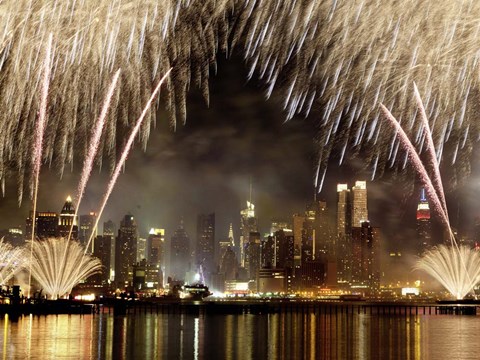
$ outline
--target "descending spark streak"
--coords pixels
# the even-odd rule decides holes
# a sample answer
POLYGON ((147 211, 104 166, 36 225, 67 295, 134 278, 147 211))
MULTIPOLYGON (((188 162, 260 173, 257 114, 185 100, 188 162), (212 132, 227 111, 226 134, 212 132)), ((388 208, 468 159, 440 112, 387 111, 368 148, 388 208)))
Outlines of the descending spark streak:
MULTIPOLYGON (((115 89, 120 75, 121 70, 119 69, 115 74, 106 95, 102 110, 100 114, 93 132, 92 138, 91 138, 87 154, 84 161, 83 168, 78 187, 77 202, 74 215, 74 220, 77 217, 81 201, 83 197, 84 191, 92 170, 95 157, 97 153, 106 118, 107 116, 111 101, 115 89)), ((75 221, 72 221, 67 238, 67 242, 70 241, 75 221)), ((66 258, 69 247, 65 245, 64 253, 62 259, 62 263, 65 263, 66 258)), ((55 281, 61 282, 63 281, 62 276, 57 276, 55 281)), ((56 284, 57 288, 60 285, 56 284)))
POLYGON ((445 212, 431 180, 428 175, 426 170, 415 148, 395 117, 391 113, 383 104, 380 104, 381 109, 384 113, 387 119, 397 132, 401 143, 408 152, 414 166, 418 173, 426 189, 430 199, 432 199, 434 208, 436 209, 445 225, 450 229, 448 218, 445 212))
MULTIPOLYGON (((30 255, 30 259, 32 259, 33 253, 33 242, 35 238, 36 212, 40 170, 42 158, 43 141, 47 118, 47 103, 50 80, 51 66, 51 59, 53 35, 51 33, 48 39, 44 64, 44 72, 41 97, 40 107, 37 126, 36 127, 36 134, 33 152, 33 164, 34 186, 33 203, 31 248, 30 255)), ((30 265, 29 280, 29 285, 27 297, 30 298, 31 276, 31 267, 30 265)))
POLYGON ((123 151, 112 176, 107 187, 107 190, 103 198, 102 204, 101 206, 89 239, 86 246, 87 250, 92 240, 99 221, 112 191, 120 173, 124 165, 133 144, 134 140, 138 133, 145 117, 153 102, 160 90, 161 86, 172 70, 170 69, 161 79, 156 87, 137 121, 135 126, 131 132, 123 151))
MULTIPOLYGON (((94 161, 98 150, 99 145, 105 122, 111 102, 120 74, 121 70, 119 69, 114 76, 111 84, 106 95, 102 110, 98 119, 89 145, 87 154, 84 161, 83 168, 78 187, 77 203, 75 211, 74 219, 77 216, 80 204, 83 197, 84 191, 92 170, 94 161)), ((70 241, 74 223, 72 221, 67 240, 70 241)))
POLYGON ((414 82, 414 90, 416 101, 420 111, 421 117, 423 123, 424 131, 427 142, 427 147, 428 153, 430 157, 431 166, 434 172, 433 183, 439 196, 443 208, 448 221, 448 215, 446 203, 441 176, 440 173, 438 160, 436 156, 435 147, 427 115, 425 110, 424 105, 417 87, 414 82))

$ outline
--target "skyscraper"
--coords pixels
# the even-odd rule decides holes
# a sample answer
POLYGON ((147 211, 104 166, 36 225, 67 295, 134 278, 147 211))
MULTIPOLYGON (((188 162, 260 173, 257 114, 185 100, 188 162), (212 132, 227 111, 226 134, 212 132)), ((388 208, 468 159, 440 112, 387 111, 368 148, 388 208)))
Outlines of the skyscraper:
POLYGON ((171 249, 170 270, 169 274, 173 279, 178 280, 185 280, 185 275, 188 270, 189 272, 190 264, 190 240, 184 228, 184 224, 182 220, 171 238, 171 249))
POLYGON ((72 229, 71 238, 74 239, 78 239, 78 232, 77 219, 75 215, 75 208, 73 204, 72 200, 70 196, 68 196, 64 205, 60 213, 58 225, 58 236, 67 238, 69 235, 70 229, 72 229), (73 223, 73 228, 71 227, 73 223))
POLYGON ((351 228, 351 214, 350 191, 347 184, 338 184, 337 187, 337 275, 338 281, 344 283, 349 281, 351 272, 350 270, 351 252, 350 240, 351 228))
POLYGON ((116 240, 115 253, 115 281, 118 287, 122 288, 128 283, 129 277, 129 272, 134 264, 136 263, 137 249, 138 232, 136 223, 132 215, 125 215, 120 224, 120 226, 116 240))
MULTIPOLYGON (((85 215, 80 215, 79 220, 79 232, 78 239, 82 245, 86 246, 92 234, 93 230, 96 220, 97 215, 95 212, 91 212, 85 215)), ((93 251, 94 247, 94 241, 93 239, 90 245, 90 250, 93 251)), ((97 234, 97 229, 95 229, 94 238, 97 234)))
MULTIPOLYGON (((39 239, 43 239, 58 236, 58 223, 59 221, 58 214, 54 212, 46 211, 48 212, 36 212, 35 221, 35 237, 39 239)), ((31 210, 30 215, 26 220, 25 235, 25 240, 31 240, 32 235, 33 217, 33 213, 31 210)))
POLYGON ((107 235, 105 236, 99 235, 95 238, 94 245, 93 256, 99 258, 103 266, 101 274, 96 274, 92 277, 94 282, 100 284, 107 284, 110 279, 111 255, 111 246, 112 238, 107 235))
POLYGON ((260 268, 261 256, 261 238, 260 233, 256 232, 251 232, 249 235, 248 240, 245 245, 245 267, 248 273, 249 280, 255 280, 257 276, 258 269, 260 268))
POLYGON ((352 250, 354 261, 352 263, 352 272, 351 281, 353 286, 358 286, 367 288, 371 292, 379 291, 380 279, 379 248, 380 236, 380 232, 378 228, 373 228, 368 221, 366 221, 361 223, 361 227, 352 227, 352 250))
POLYGON ((108 221, 103 223, 103 237, 108 236, 110 239, 111 246, 110 255, 111 253, 110 262, 110 278, 112 281, 114 277, 115 261, 115 240, 114 242, 115 236, 115 225, 112 220, 108 220, 108 221))
POLYGON ((247 208, 241 211, 241 223, 240 233, 241 231, 240 240, 240 260, 241 266, 247 268, 246 263, 246 247, 249 241, 250 233, 254 233, 258 232, 258 226, 257 219, 255 216, 255 205, 251 201, 247 201, 247 208))
POLYGON ((234 224, 230 223, 228 234, 228 238, 223 240, 220 240, 219 244, 218 251, 215 251, 216 257, 216 264, 220 266, 222 262, 223 257, 227 249, 230 248, 233 250, 235 247, 235 245, 233 233, 233 225, 234 224))
POLYGON ((149 233, 147 240, 147 262, 150 264, 155 265, 165 274, 165 229, 156 229, 152 228, 149 233))
POLYGON ((350 226, 359 227, 361 223, 368 220, 367 196, 367 192, 366 181, 356 181, 354 186, 352 188, 352 217, 351 215, 352 222, 350 226))
POLYGON ((427 200, 425 188, 421 188, 420 198, 419 202, 417 206, 416 217, 416 227, 418 239, 418 253, 419 255, 432 246, 432 229, 430 215, 430 210, 428 200, 427 200))
POLYGON ((207 214, 201 214, 197 216, 197 237, 195 257, 197 266, 202 266, 204 274, 212 273, 215 269, 214 258, 215 260, 215 213, 207 214))

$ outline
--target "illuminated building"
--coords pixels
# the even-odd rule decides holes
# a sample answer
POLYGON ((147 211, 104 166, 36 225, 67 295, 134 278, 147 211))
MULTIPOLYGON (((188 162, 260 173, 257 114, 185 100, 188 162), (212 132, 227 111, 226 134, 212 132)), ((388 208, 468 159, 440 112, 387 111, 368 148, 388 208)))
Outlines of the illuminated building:
POLYGON ((165 229, 156 229, 152 228, 149 233, 147 240, 146 257, 148 263, 158 265, 164 272, 165 268, 165 229))
POLYGON ((247 201, 247 208, 241 211, 241 226, 240 245, 239 243, 240 251, 240 262, 241 266, 247 268, 246 263, 246 247, 249 242, 249 237, 251 233, 258 233, 258 226, 257 219, 255 216, 255 206, 251 201, 247 201))
MULTIPOLYGON (((36 218, 35 237, 39 239, 43 239, 58 236, 58 214, 54 212, 36 212, 36 218)), ((25 240, 31 240, 32 236, 32 222, 33 212, 30 212, 30 216, 26 219, 25 236, 25 240)))
POLYGON ((110 279, 111 257, 111 247, 112 237, 107 235, 106 236, 98 235, 95 239, 94 243, 93 256, 98 258, 102 262, 103 268, 101 274, 96 274, 92 276, 94 282, 100 284, 104 285, 108 283, 110 279))
POLYGON ((286 279, 285 270, 283 269, 263 268, 258 271, 258 292, 263 293, 282 293, 286 292, 287 288, 287 283, 286 279))
POLYGON ((115 282, 119 288, 123 288, 128 283, 129 277, 128 278, 129 270, 136 262, 137 248, 138 232, 136 223, 132 215, 125 215, 121 222, 116 239, 115 254, 115 282))
POLYGON ((112 220, 108 220, 108 221, 103 223, 103 234, 104 238, 106 236, 110 237, 111 247, 110 254, 111 252, 110 263, 110 280, 114 279, 115 257, 115 240, 114 242, 115 236, 115 225, 112 220))
POLYGON ((272 220, 271 224, 270 233, 271 235, 280 230, 287 229, 291 228, 290 227, 290 226, 287 222, 279 220, 272 220))
POLYGON ((325 285, 325 278, 326 268, 325 263, 319 260, 308 260, 302 263, 302 290, 314 289, 319 288, 325 285))
POLYGON ((418 254, 421 254, 432 246, 432 229, 430 215, 430 210, 428 201, 426 195, 426 191, 422 187, 419 202, 417 206, 416 217, 416 227, 419 244, 418 254))
POLYGON ((215 262, 214 264, 215 256, 215 212, 207 215, 203 214, 198 215, 197 220, 197 232, 196 253, 196 264, 198 267, 202 266, 204 274, 209 274, 215 270, 215 262))
POLYGON ((58 227, 58 236, 68 238, 69 234, 71 228, 71 239, 78 239, 78 231, 77 220, 75 214, 75 208, 73 204, 72 200, 70 196, 68 196, 59 216, 58 227))
POLYGON ((237 279, 238 271, 238 263, 236 257, 236 255, 232 248, 229 247, 225 252, 222 258, 220 266, 220 271, 223 275, 224 273, 224 278, 226 281, 231 280, 235 280, 237 279))
POLYGON ((275 232, 274 237, 274 254, 273 258, 274 260, 273 265, 275 268, 294 269, 294 238, 292 230, 287 229, 283 229, 275 232))
POLYGON ((301 264, 301 252, 302 236, 303 224, 305 221, 305 216, 300 214, 293 214, 293 225, 294 247, 294 265, 298 272, 301 264))
POLYGON ((170 270, 169 275, 175 280, 184 281, 186 272, 190 269, 190 240, 184 228, 183 219, 171 238, 171 247, 170 270))
POLYGON ((163 287, 163 274, 159 266, 152 264, 147 263, 147 259, 143 259, 143 260, 133 265, 132 276, 132 280, 133 286, 135 291, 142 291, 155 290, 159 289, 163 287))
POLYGON ((350 249, 351 216, 350 191, 347 184, 338 184, 337 187, 337 275, 338 281, 342 283, 349 282, 350 278, 350 260, 351 262, 350 249))
POLYGON ((245 246, 245 267, 248 273, 249 280, 256 280, 257 272, 260 268, 261 254, 261 237, 259 232, 251 232, 248 237, 248 241, 245 246))
MULTIPOLYGON (((95 212, 91 212, 86 215, 79 215, 79 221, 78 238, 81 244, 85 246, 89 240, 92 234, 93 229, 96 221, 97 214, 95 212)), ((93 239, 91 245, 91 249, 93 252, 94 244, 93 239)), ((94 238, 97 234, 97 229, 95 229, 94 238)))
POLYGON ((261 267, 264 268, 271 268, 273 265, 275 261, 275 242, 274 235, 272 234, 267 236, 266 236, 262 239, 261 246, 261 267))
POLYGON ((233 233, 233 225, 234 224, 230 223, 228 235, 228 239, 219 242, 219 251, 214 252, 217 256, 216 257, 216 264, 220 265, 222 261, 224 255, 227 249, 230 248, 234 249, 235 245, 233 233))
POLYGON ((138 237, 137 242, 137 252, 136 256, 137 262, 139 262, 147 258, 147 239, 140 237, 138 237))
POLYGON ((367 195, 366 181, 356 181, 354 187, 353 185, 351 193, 352 195, 352 204, 351 227, 359 227, 361 223, 368 220, 367 195))
POLYGON ((365 288, 372 292, 378 292, 380 284, 379 244, 380 240, 380 233, 378 228, 372 227, 368 221, 366 221, 361 223, 361 227, 352 227, 352 251, 354 260, 352 263, 352 277, 351 279, 352 287, 365 288))

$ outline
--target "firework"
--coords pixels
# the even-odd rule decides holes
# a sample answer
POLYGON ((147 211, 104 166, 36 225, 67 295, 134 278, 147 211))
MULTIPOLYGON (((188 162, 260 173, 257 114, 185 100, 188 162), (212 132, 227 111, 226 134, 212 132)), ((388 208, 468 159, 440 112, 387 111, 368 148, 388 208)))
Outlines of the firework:
POLYGON ((84 248, 76 241, 69 241, 65 238, 50 238, 42 240, 35 240, 32 245, 33 249, 33 257, 28 266, 31 268, 33 277, 37 280, 43 290, 50 298, 55 299, 70 293, 73 287, 93 274, 101 272, 102 266, 100 260, 84 254, 84 248), (67 252, 67 257, 63 256, 67 252))
POLYGON ((17 272, 21 270, 20 262, 23 258, 22 249, 18 247, 16 248, 10 244, 6 242, 5 243, 3 238, 0 239, 0 284, 5 285, 17 272))
MULTIPOLYGON (((135 127, 129 120, 131 114, 139 114, 160 74, 173 67, 172 76, 168 79, 165 103, 173 127, 186 119, 186 95, 192 85, 200 88, 207 102, 209 97, 208 80, 219 53, 230 53, 234 47, 243 55, 251 77, 256 77, 265 82, 267 98, 275 89, 283 97, 286 117, 313 114, 318 120, 321 165, 318 172, 320 181, 333 150, 341 149, 340 162, 359 152, 366 154, 377 175, 396 161, 397 151, 390 152, 390 140, 383 133, 378 103, 401 110, 399 120, 416 146, 424 142, 423 125, 415 121, 418 112, 409 96, 414 80, 424 97, 425 111, 430 120, 440 162, 446 159, 455 164, 462 175, 467 173, 472 144, 479 136, 479 128, 472 115, 477 112, 478 74, 479 53, 478 46, 480 4, 474 1, 446 0, 431 2, 355 0, 323 1, 297 0, 165 0, 160 2, 151 0, 107 0, 57 1, 5 0, 0 3, 0 165, 1 181, 10 169, 19 174, 19 192, 23 191, 23 178, 29 171, 29 151, 35 129, 36 110, 41 100, 41 51, 51 31, 56 35, 52 57, 51 105, 42 161, 57 164, 61 173, 66 165, 87 153, 87 140, 97 114, 103 90, 116 69, 122 68, 122 83, 106 121, 107 130, 98 152, 116 164, 115 144, 118 137, 135 127)), ((150 113, 140 131, 144 146, 156 114, 150 113)))

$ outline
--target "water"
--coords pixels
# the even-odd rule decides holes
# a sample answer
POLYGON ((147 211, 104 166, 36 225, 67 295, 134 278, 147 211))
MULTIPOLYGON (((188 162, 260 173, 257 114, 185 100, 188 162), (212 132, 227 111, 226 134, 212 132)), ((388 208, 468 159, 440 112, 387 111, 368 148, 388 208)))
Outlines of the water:
POLYGON ((101 314, 97 315, 72 315, 24 316, 13 322, 7 315, 0 319, 0 349, 3 359, 200 359, 434 359, 477 359, 480 352, 478 337, 480 330, 480 319, 474 316, 424 315, 420 316, 352 314, 317 315, 313 314, 229 315, 209 315, 205 316, 154 314, 119 316, 101 314))

